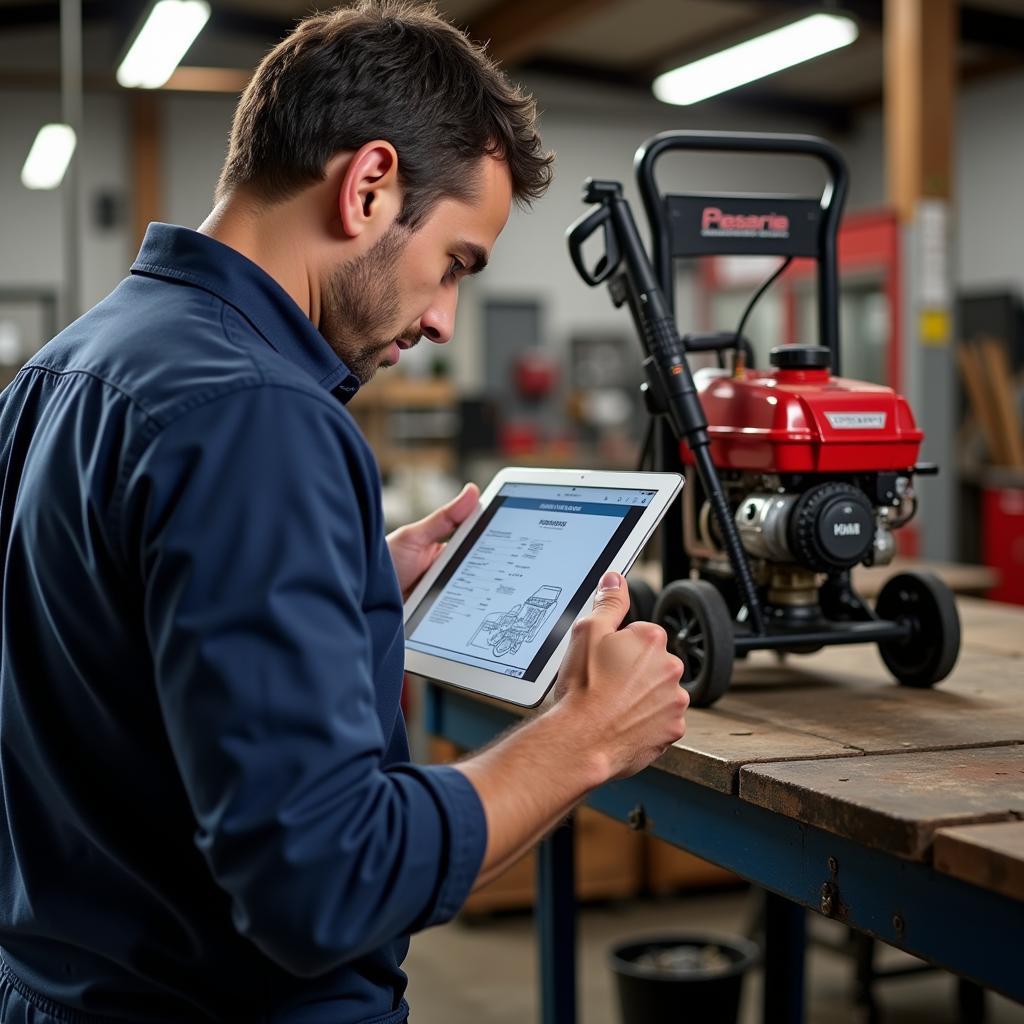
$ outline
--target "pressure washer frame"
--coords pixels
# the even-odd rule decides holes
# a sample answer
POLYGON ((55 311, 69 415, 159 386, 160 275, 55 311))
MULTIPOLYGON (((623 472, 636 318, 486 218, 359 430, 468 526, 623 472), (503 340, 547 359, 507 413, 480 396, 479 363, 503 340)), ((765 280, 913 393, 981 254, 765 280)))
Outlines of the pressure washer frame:
MULTIPOLYGON (((826 141, 811 136, 677 131, 658 134, 637 152, 634 167, 652 235, 653 262, 648 258, 620 182, 587 179, 583 201, 596 206, 568 229, 568 244, 573 264, 588 285, 607 284, 615 305, 629 305, 642 340, 649 409, 663 420, 657 439, 657 465, 662 471, 684 471, 679 442, 684 440, 692 453, 698 479, 712 508, 743 608, 733 622, 733 655, 758 649, 807 650, 834 645, 868 643, 897 644, 916 642, 919 630, 909 618, 883 619, 852 590, 849 569, 831 574, 820 589, 822 604, 829 611, 814 627, 769 621, 711 454, 707 422, 687 359, 687 352, 735 348, 741 339, 733 332, 680 336, 675 323, 673 267, 676 258, 713 254, 804 256, 816 260, 820 343, 830 350, 834 373, 840 368, 837 235, 849 177, 839 152, 826 141), (780 154, 813 157, 825 166, 829 178, 820 198, 765 195, 665 195, 659 189, 655 173, 657 163, 667 152, 678 151, 780 154), (733 203, 745 211, 765 205, 766 231, 715 232, 695 221, 711 201, 723 215, 733 203), (592 268, 587 266, 582 246, 600 229, 604 237, 604 254, 592 268), (782 211, 791 230, 772 230, 771 214, 782 211)), ((689 579, 690 565, 682 534, 680 509, 670 510, 662 530, 662 569, 665 582, 689 579)), ((935 469, 921 464, 907 472, 931 472, 935 469)), ((958 619, 954 625, 959 646, 958 619)))

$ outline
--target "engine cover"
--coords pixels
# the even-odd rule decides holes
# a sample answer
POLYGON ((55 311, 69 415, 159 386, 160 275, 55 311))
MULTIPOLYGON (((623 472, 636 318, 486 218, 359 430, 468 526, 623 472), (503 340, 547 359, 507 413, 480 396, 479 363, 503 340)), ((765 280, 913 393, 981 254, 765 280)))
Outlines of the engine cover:
MULTIPOLYGON (((695 381, 708 422, 712 457, 719 469, 781 473, 846 473, 907 470, 916 463, 923 436, 905 399, 889 387, 832 377, 827 368, 783 366, 775 370, 748 371, 737 377, 717 371, 697 371, 695 381)), ((685 462, 692 463, 692 455, 684 443, 681 454, 685 462)))
POLYGON ((818 571, 826 571, 850 568, 864 560, 873 548, 875 529, 874 510, 866 495, 858 488, 842 482, 828 482, 810 488, 802 494, 794 506, 789 521, 789 539, 790 549, 798 563, 818 571))

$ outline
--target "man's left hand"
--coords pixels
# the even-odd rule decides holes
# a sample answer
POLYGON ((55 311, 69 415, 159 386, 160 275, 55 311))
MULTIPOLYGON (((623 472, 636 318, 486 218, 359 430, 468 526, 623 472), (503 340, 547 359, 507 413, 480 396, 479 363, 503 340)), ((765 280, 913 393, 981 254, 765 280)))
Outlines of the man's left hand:
POLYGON ((419 580, 440 554, 447 540, 455 530, 477 507, 480 491, 474 483, 466 484, 457 497, 427 517, 411 524, 398 528, 387 536, 387 541, 402 593, 403 599, 407 598, 419 580))

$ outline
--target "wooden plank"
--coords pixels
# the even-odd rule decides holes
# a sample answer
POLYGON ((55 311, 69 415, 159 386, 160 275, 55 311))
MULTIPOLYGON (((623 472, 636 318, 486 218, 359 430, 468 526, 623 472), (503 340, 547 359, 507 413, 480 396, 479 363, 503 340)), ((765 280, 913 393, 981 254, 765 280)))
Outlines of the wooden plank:
POLYGON ((972 343, 962 343, 956 347, 956 355, 961 377, 971 410, 981 430, 988 458, 994 465, 1007 465, 1008 461, 1005 440, 996 418, 995 411, 989 398, 986 374, 977 346, 972 343))
POLYGON ((962 650, 960 662, 951 679, 941 685, 949 690, 1015 704, 1024 698, 1024 657, 993 652, 983 647, 976 646, 962 650))
POLYGON ((1024 659, 1024 608, 1003 603, 960 598, 958 602, 962 625, 964 646, 1024 659))
POLYGON ((161 165, 162 130, 158 100, 151 90, 131 90, 132 189, 133 203, 132 220, 136 246, 140 245, 150 222, 162 220, 163 196, 161 165))
MULTIPOLYGON (((991 567, 964 563, 931 562, 913 559, 896 558, 890 565, 873 567, 858 566, 853 569, 853 580, 855 588, 864 598, 873 599, 887 580, 896 573, 911 571, 927 571, 937 576, 957 594, 963 626, 968 631, 971 624, 997 622, 1005 628, 1008 636, 1019 637, 1020 652, 1024 655, 1024 607, 1011 606, 977 599, 976 592, 986 590, 997 583, 997 575, 991 567)), ((644 580, 657 591, 662 586, 660 565, 650 561, 637 563, 630 571, 630 577, 644 580)), ((1009 481, 1007 486, 1024 485, 1023 479, 1009 481)))
POLYGON ((743 767, 741 771, 739 794, 741 799, 874 848, 915 860, 926 860, 936 830, 949 826, 1007 820, 1024 814, 1024 744, 1003 747, 855 758, 743 767))
POLYGON ((842 742, 807 733, 787 726, 724 712, 716 706, 712 709, 691 709, 687 715, 687 734, 655 762, 655 768, 725 793, 736 793, 739 769, 745 764, 860 755, 861 751, 842 742))
POLYGON ((888 566, 855 566, 852 573, 854 589, 864 598, 872 599, 876 597, 886 581, 895 574, 906 571, 923 571, 930 572, 937 576, 957 594, 968 594, 981 595, 998 584, 998 574, 990 566, 939 562, 931 562, 897 558, 888 566))
POLYGON ((933 859, 936 870, 1017 900, 1024 901, 1024 820, 1000 823, 947 828, 936 831, 934 842, 933 859))
POLYGON ((502 0, 469 26, 472 38, 488 44, 490 56, 506 64, 521 64, 557 34, 570 28, 575 23, 588 17, 617 0, 561 0, 557 4, 547 0, 502 0))
MULTIPOLYGON (((985 746, 1024 741, 1024 686, 1018 686, 1010 674, 995 679, 993 665, 1001 666, 1004 662, 987 654, 965 652, 951 679, 932 690, 901 687, 892 680, 874 649, 838 646, 808 657, 792 656, 780 663, 764 652, 751 655, 746 664, 737 666, 731 689, 714 707, 722 713, 824 739, 870 754, 985 746)), ((1024 666, 1015 659, 1007 663, 1024 666)))
POLYGON ((1005 445, 1005 464, 1015 469, 1024 469, 1024 436, 1012 386, 1012 371, 1005 344, 993 337, 983 337, 977 342, 980 358, 985 371, 989 396, 998 429, 1005 445))
POLYGON ((1024 652, 1021 648, 1024 644, 1024 634, 1009 632, 997 622, 985 625, 977 625, 963 642, 963 646, 975 650, 988 652, 993 655, 1004 657, 1008 660, 1024 658, 1024 652))
POLYGON ((168 91, 183 91, 228 94, 238 96, 244 90, 252 76, 252 69, 219 67, 179 66, 161 88, 168 91))
MULTIPOLYGON (((809 656, 788 655, 784 662, 772 661, 775 656, 764 653, 752 656, 747 666, 738 666, 734 674, 736 695, 750 689, 793 686, 806 687, 816 680, 823 689, 836 680, 853 687, 899 687, 872 647, 831 647, 809 656)), ((1001 704, 1009 699, 1020 700, 1024 695, 1024 657, 989 648, 980 644, 962 645, 959 659, 950 676, 935 687, 933 692, 962 694, 988 698, 1001 704)), ((976 709, 981 714, 992 709, 988 702, 976 709)), ((921 692, 910 689, 903 693, 921 692)))

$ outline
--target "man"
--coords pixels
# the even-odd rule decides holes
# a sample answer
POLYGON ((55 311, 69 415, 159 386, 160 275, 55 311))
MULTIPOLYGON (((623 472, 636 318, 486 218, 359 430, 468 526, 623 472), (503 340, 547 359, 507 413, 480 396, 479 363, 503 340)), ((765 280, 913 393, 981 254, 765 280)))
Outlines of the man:
POLYGON ((683 733, 686 698, 660 628, 641 623, 616 632, 629 601, 620 576, 604 580, 592 613, 575 631, 552 709, 457 767, 412 767, 398 704, 403 665, 401 601, 477 501, 472 487, 439 513, 384 539, 376 464, 343 404, 381 366, 394 365, 417 340, 449 341, 460 279, 482 268, 515 199, 542 194, 550 171, 534 127, 534 108, 467 39, 429 12, 383 0, 309 19, 265 58, 239 103, 216 207, 199 232, 153 224, 128 280, 30 360, 0 401, 0 538, 5 556, 0 744, 5 834, 0 871, 0 1015, 5 1022, 246 1020, 390 1024, 407 1019, 401 964, 410 933, 452 917, 470 890, 508 866, 596 784, 641 769, 683 733))

